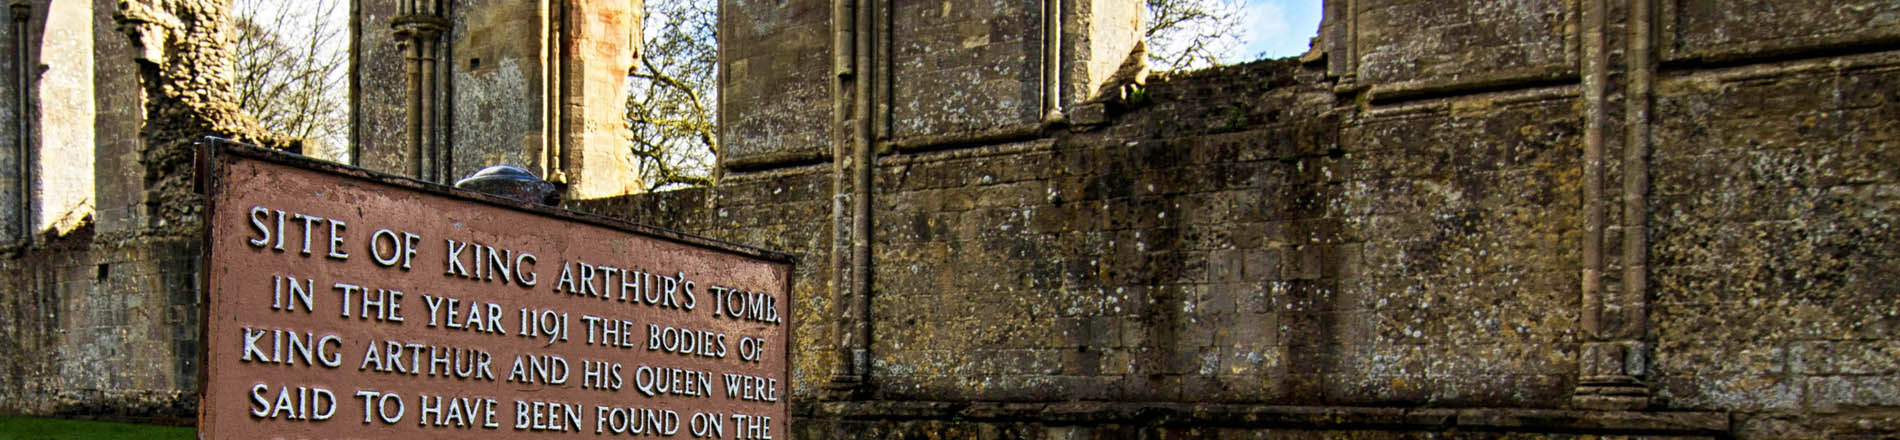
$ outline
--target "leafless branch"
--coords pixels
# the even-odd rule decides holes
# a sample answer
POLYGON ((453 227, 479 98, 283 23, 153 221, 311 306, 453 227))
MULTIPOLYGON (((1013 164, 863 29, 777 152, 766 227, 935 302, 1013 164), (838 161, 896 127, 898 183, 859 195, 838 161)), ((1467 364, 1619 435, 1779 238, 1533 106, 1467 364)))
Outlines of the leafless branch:
POLYGON ((626 121, 632 133, 631 151, 649 188, 662 189, 711 184, 712 161, 718 152, 716 110, 717 97, 716 82, 716 14, 708 2, 692 0, 653 0, 647 2, 646 41, 644 55, 636 69, 629 73, 629 93, 626 104, 626 121))
POLYGON ((1148 17, 1146 33, 1150 65, 1162 70, 1184 70, 1208 67, 1221 64, 1230 58, 1240 45, 1242 13, 1242 0, 1145 0, 1148 17))
POLYGON ((341 157, 348 120, 345 91, 341 86, 347 67, 343 61, 347 43, 344 39, 344 24, 335 19, 345 0, 315 0, 306 2, 286 3, 273 0, 238 0, 234 2, 235 58, 234 75, 238 88, 238 106, 252 115, 267 129, 303 140, 307 146, 328 150, 330 157, 341 157))

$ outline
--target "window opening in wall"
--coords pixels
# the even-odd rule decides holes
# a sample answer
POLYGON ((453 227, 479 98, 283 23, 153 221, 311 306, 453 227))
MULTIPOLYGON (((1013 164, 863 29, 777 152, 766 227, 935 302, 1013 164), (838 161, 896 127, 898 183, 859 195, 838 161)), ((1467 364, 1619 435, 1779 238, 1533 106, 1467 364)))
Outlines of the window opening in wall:
POLYGON ((304 141, 304 155, 347 163, 349 118, 347 75, 349 4, 346 0, 323 0, 288 2, 279 0, 235 0, 231 16, 235 44, 233 75, 241 108, 257 118, 264 128, 304 141))
POLYGON ((97 95, 92 87, 96 64, 92 45, 93 7, 86 2, 63 2, 53 1, 25 8, 33 23, 28 25, 31 59, 24 64, 28 81, 25 88, 31 106, 22 113, 32 127, 27 129, 26 170, 21 184, 30 209, 24 213, 30 220, 26 240, 44 233, 63 236, 91 222, 95 210, 95 166, 97 158, 97 133, 91 123, 98 118, 97 95))
POLYGON ((1146 34, 1149 66, 1157 71, 1190 70, 1258 59, 1297 56, 1306 52, 1318 30, 1322 0, 1146 0, 1146 34))
POLYGON ((632 134, 631 147, 640 176, 650 189, 661 190, 710 184, 718 147, 717 122, 717 2, 701 0, 646 0, 645 5, 644 48, 630 76, 626 106, 626 122, 632 134))

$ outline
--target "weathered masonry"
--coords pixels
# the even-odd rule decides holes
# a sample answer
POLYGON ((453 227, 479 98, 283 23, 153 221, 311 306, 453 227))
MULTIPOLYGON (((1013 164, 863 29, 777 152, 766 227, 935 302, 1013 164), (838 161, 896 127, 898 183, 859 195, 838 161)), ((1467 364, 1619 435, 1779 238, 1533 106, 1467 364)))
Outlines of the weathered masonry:
POLYGON ((1132 89, 1114 71, 1130 50, 1121 2, 903 2, 726 2, 724 180, 715 187, 571 203, 581 209, 801 254, 798 312, 805 316, 794 386, 802 437, 1105 438, 1518 437, 1631 434, 1656 437, 1873 438, 1900 435, 1900 236, 1900 51, 1900 5, 1885 1, 1527 0, 1418 1, 1328 0, 1316 47, 1305 56, 1155 79, 1132 89))
MULTIPOLYGON (((1305 56, 1148 79, 1138 64, 1139 9, 1123 1, 722 1, 722 181, 710 188, 599 198, 569 191, 569 208, 795 254, 791 410, 796 438, 1564 438, 1625 435, 1658 438, 1882 438, 1900 435, 1900 215, 1900 6, 1886 0, 1328 0, 1314 49, 1305 56)), ((25 131, 42 168, 66 145, 94 145, 91 198, 18 188, 70 189, 55 170, 17 166, 21 149, 4 149, 8 205, 9 221, 41 236, 9 249, 0 304, 0 410, 10 414, 159 418, 191 415, 196 384, 198 213, 176 207, 194 197, 180 139, 204 133, 250 136, 195 73, 216 65, 216 51, 197 44, 216 23, 195 19, 214 2, 136 2, 125 12, 98 0, 90 11, 95 71, 126 71, 123 76, 82 75, 63 62, 0 88, 7 109, 0 133, 25 131), (93 80, 93 105, 93 142, 55 141, 56 93, 80 93, 56 79, 93 80), (93 221, 59 222, 57 206, 95 205, 93 221)), ((506 89, 538 110, 435 125, 450 139, 414 142, 410 131, 378 131, 461 112, 451 97, 431 117, 365 91, 356 130, 364 166, 427 178, 429 162, 465 174, 459 155, 485 153, 543 172, 547 138, 494 140, 576 116, 544 87, 483 86, 438 72, 450 97, 506 89)), ((446 8, 441 33, 479 22, 519 31, 548 23, 525 9, 519 14, 446 8)), ((50 43, 46 2, 30 2, 30 18, 6 29, 40 52, 50 43)), ((402 71, 403 58, 360 55, 359 75, 402 71)), ((461 39, 443 39, 443 70, 473 66, 461 39)), ((360 38, 404 39, 382 19, 363 23, 360 38)), ((567 153, 558 167, 574 180, 599 167, 567 153)), ((502 38, 489 41, 536 46, 564 40, 502 38)), ((375 84, 411 84, 393 72, 375 84)), ((395 97, 422 88, 376 89, 395 97)))
MULTIPOLYGON (((297 142, 262 130, 238 109, 232 84, 228 0, 21 0, 6 2, 0 66, 0 224, 0 414, 60 415, 190 423, 197 403, 202 292, 203 200, 195 187, 194 144, 205 134, 296 151, 297 142)), ((632 0, 487 1, 475 0, 368 0, 348 2, 350 33, 353 164, 443 184, 493 164, 514 164, 562 182, 566 198, 619 194, 639 187, 618 143, 624 76, 637 51, 640 3, 632 0)))

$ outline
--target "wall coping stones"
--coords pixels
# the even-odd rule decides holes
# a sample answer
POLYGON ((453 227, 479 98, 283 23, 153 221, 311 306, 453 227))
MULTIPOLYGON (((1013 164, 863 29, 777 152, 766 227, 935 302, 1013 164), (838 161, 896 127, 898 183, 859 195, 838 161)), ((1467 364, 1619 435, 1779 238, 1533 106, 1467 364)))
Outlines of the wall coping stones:
POLYGON ((1105 401, 1081 402, 988 402, 873 400, 838 402, 794 402, 793 415, 808 419, 955 419, 994 421, 1033 421, 1051 424, 1089 424, 1122 423, 1154 425, 1216 425, 1323 429, 1356 428, 1429 431, 1457 430, 1472 431, 1530 431, 1670 435, 1723 435, 1731 431, 1728 413, 1693 411, 1614 411, 1555 409, 1478 408, 1408 408, 1337 406, 1314 406, 1105 401))

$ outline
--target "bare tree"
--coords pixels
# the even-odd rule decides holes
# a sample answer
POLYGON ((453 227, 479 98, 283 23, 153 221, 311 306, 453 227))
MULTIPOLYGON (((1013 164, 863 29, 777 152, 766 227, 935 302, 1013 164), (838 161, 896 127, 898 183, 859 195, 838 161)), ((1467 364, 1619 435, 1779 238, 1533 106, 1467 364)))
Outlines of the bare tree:
POLYGON ((257 118, 266 129, 304 141, 306 153, 336 159, 344 159, 348 121, 345 84, 346 66, 343 59, 346 45, 343 26, 335 18, 342 0, 323 0, 300 2, 282 2, 274 0, 238 0, 234 2, 235 59, 233 76, 236 82, 239 107, 257 118))
POLYGON ((711 184, 712 164, 719 149, 716 124, 717 100, 716 74, 717 48, 717 17, 714 2, 695 0, 650 0, 646 2, 645 47, 638 65, 630 74, 625 119, 632 133, 631 147, 649 189, 711 184))
POLYGON ((1160 70, 1184 70, 1208 67, 1221 64, 1230 58, 1241 45, 1242 0, 1146 0, 1147 24, 1145 34, 1150 65, 1160 70))

